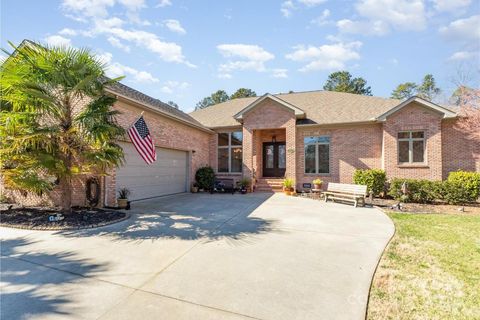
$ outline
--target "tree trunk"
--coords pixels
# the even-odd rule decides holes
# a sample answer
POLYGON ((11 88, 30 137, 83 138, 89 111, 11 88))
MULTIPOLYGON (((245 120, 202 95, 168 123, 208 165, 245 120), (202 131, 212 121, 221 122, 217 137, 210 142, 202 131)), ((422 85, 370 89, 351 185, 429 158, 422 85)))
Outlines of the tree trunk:
POLYGON ((68 177, 63 178, 60 185, 61 187, 62 193, 62 197, 61 202, 62 210, 66 213, 71 213, 72 211, 71 206, 72 208, 72 181, 71 177, 66 176, 68 177))

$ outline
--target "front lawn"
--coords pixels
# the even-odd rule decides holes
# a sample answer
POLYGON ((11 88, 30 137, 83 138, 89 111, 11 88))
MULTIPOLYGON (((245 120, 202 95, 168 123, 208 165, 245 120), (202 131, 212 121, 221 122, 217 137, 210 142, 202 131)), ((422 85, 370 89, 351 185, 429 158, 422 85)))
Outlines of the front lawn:
POLYGON ((480 319, 480 215, 464 214, 424 214, 388 213, 396 225, 396 234, 388 246, 380 262, 373 281, 368 310, 368 319, 480 319))

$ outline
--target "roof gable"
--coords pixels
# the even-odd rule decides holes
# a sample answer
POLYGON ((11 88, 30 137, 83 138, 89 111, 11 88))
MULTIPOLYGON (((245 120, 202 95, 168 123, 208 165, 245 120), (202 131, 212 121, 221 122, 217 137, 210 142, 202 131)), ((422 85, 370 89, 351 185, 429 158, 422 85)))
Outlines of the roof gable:
POLYGON ((412 96, 414 97, 409 98, 393 108, 375 118, 374 120, 382 121, 386 121, 388 117, 399 111, 406 106, 414 102, 419 104, 424 107, 443 114, 443 118, 452 118, 456 116, 456 113, 439 105, 417 96, 412 96))
POLYGON ((297 119, 298 118, 304 118, 305 116, 305 112, 299 108, 275 96, 268 93, 264 95, 255 100, 249 104, 239 112, 234 115, 233 117, 237 120, 241 121, 243 118, 244 114, 248 113, 249 112, 258 106, 259 104, 267 99, 269 99, 276 102, 281 106, 289 110, 293 111, 297 119))

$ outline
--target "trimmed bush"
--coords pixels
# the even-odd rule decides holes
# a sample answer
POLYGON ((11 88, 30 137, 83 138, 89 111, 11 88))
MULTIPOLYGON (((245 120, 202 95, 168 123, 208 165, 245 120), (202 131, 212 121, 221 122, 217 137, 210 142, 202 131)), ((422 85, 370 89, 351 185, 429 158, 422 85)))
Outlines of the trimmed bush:
MULTIPOLYGON (((465 200, 465 202, 475 202, 478 198, 480 194, 480 173, 476 172, 458 171, 450 172, 447 181, 447 189, 451 189, 451 186, 456 185, 462 187, 462 194, 461 198, 465 200)), ((457 192, 450 190, 451 193, 459 195, 459 192, 457 192)))
POLYGON ((367 185, 367 192, 372 191, 375 196, 379 195, 380 193, 384 191, 384 188, 386 180, 386 174, 384 170, 376 169, 368 169, 364 170, 358 169, 354 172, 353 178, 354 184, 367 185))
POLYGON ((443 185, 441 181, 420 180, 414 179, 402 179, 396 178, 391 181, 390 185, 390 189, 388 193, 391 196, 395 199, 404 202, 426 203, 430 203, 437 199, 442 198, 443 189, 443 185), (407 184, 407 193, 405 196, 402 191, 402 186, 404 182, 407 184))
POLYGON ((442 199, 449 204, 462 204, 470 202, 473 202, 477 199, 472 199, 471 194, 471 190, 465 185, 461 182, 457 181, 453 181, 445 180, 442 185, 442 199))
POLYGON ((199 188, 207 190, 209 190, 213 187, 215 180, 215 174, 213 169, 209 166, 205 166, 198 169, 195 175, 195 178, 199 188))

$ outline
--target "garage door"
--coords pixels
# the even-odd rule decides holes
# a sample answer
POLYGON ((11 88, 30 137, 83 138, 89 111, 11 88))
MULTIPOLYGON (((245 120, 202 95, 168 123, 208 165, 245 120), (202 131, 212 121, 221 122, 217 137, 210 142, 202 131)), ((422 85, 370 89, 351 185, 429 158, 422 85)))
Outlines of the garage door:
POLYGON ((116 180, 116 185, 117 191, 121 188, 126 187, 131 191, 130 200, 138 200, 165 195, 186 192, 188 165, 188 152, 162 148, 156 148, 157 155, 157 159, 152 165, 147 165, 138 153, 132 143, 121 142, 120 144, 124 150, 125 158, 125 165, 117 169, 116 180))

